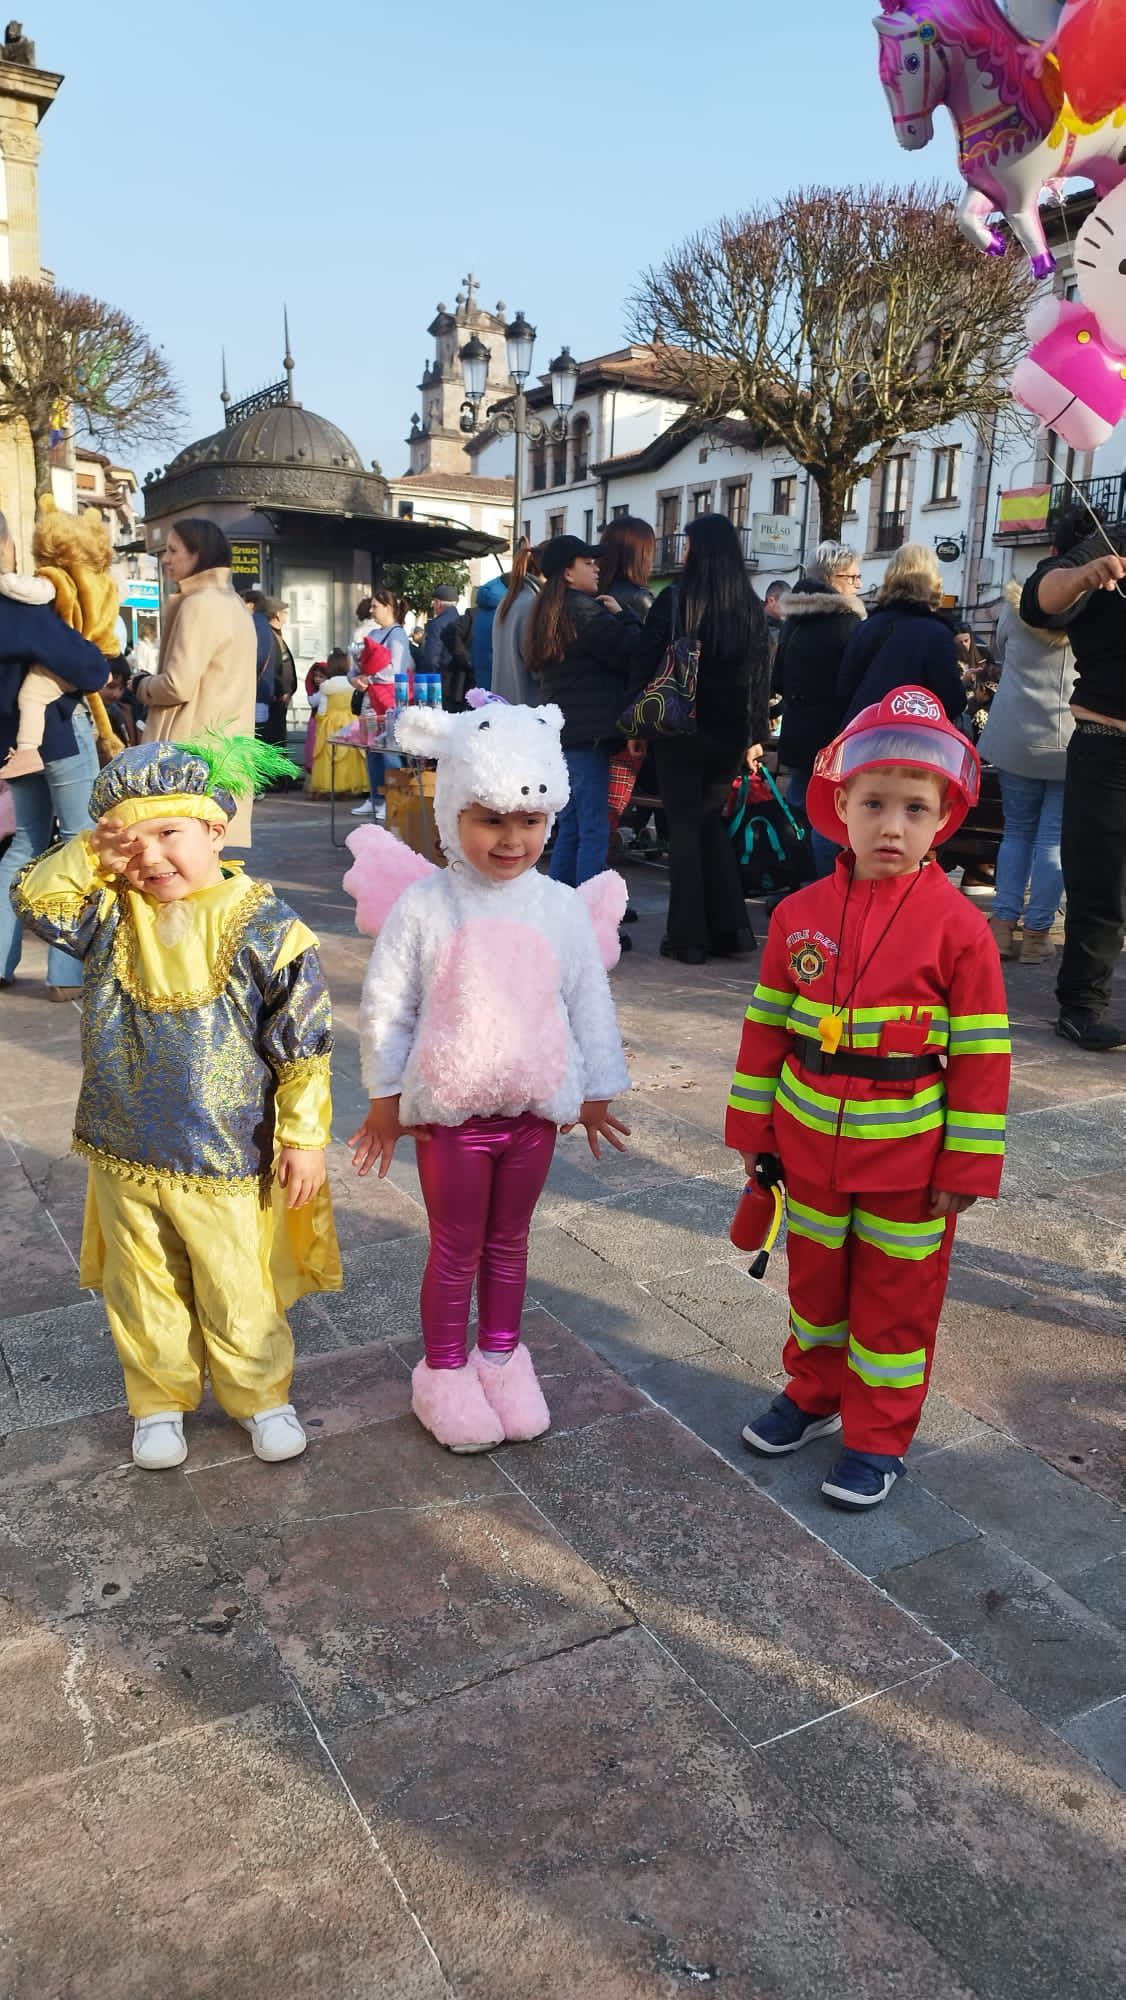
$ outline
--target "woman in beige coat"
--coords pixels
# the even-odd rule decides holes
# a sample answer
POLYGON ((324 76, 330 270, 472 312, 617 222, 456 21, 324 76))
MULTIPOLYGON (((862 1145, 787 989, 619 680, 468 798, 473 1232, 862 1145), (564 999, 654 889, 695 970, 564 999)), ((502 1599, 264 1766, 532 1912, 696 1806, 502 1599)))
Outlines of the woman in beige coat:
MULTIPOLYGON (((221 530, 207 519, 181 519, 169 530, 163 564, 166 576, 179 590, 167 603, 157 671, 134 681, 134 695, 148 711, 141 740, 187 740, 209 731, 253 736, 256 687, 256 643, 253 619, 232 586, 230 545, 221 530)), ((229 845, 250 846, 250 811, 248 803, 241 806, 232 827, 229 845)))

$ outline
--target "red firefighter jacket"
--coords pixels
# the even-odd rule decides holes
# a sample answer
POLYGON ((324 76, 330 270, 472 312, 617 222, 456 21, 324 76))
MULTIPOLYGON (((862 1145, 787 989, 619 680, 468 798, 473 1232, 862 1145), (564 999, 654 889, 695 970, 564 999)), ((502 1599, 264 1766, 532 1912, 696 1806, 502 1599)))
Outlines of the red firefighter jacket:
POLYGON ((1001 1178, 1010 1065, 1006 996, 996 947, 981 914, 951 886, 935 861, 909 875, 871 882, 853 880, 851 856, 840 857, 834 874, 786 898, 772 917, 758 985, 748 1008, 726 1116, 726 1142, 740 1152, 776 1152, 792 1176, 844 1192, 935 1189, 995 1197, 1001 1178), (893 1059, 940 1053, 943 1069, 913 1078, 864 1078, 846 1073, 848 1052, 893 1059), (821 1051, 835 1048, 834 1074, 818 1073, 821 1051))

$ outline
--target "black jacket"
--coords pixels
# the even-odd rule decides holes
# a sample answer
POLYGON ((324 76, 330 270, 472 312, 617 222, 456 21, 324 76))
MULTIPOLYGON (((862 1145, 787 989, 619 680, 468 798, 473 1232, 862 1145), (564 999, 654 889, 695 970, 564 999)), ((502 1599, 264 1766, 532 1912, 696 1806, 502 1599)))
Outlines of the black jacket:
POLYGON ((611 595, 624 611, 632 612, 637 619, 643 623, 654 602, 654 595, 647 587, 630 582, 621 577, 611 586, 605 594, 611 595))
POLYGON ((568 589, 565 601, 578 632, 564 659, 547 664, 532 679, 538 682, 538 701, 557 703, 564 713, 563 749, 586 747, 602 742, 620 747, 624 740, 616 724, 637 681, 637 659, 641 628, 633 614, 624 610, 617 616, 603 608, 590 594, 568 589))
POLYGON ((844 705, 842 727, 865 707, 877 703, 899 686, 912 685, 928 689, 942 704, 950 720, 956 723, 966 708, 966 697, 959 671, 952 627, 928 606, 911 599, 896 599, 872 613, 864 625, 852 632, 840 669, 837 688, 844 705))
POLYGON ((68 626, 50 605, 27 605, 0 593, 0 756, 15 746, 18 729, 18 697, 25 670, 37 663, 70 683, 78 692, 62 695, 46 707, 42 755, 46 763, 77 755, 78 747, 70 719, 82 692, 102 689, 110 667, 99 649, 68 626))
MULTIPOLYGON (((765 622, 759 648, 733 667, 710 656, 706 646, 702 645, 697 678, 697 713, 698 735, 717 747, 730 748, 737 758, 752 741, 762 741, 768 732, 768 682, 765 622)), ((657 668, 672 638, 674 615, 679 602, 677 588, 669 587, 656 598, 642 632, 638 669, 638 686, 646 685, 657 668)))
POLYGON ((1108 544, 1119 555, 1126 553, 1126 528, 1114 526, 1091 535, 1063 556, 1054 556, 1041 563, 1025 583, 1020 604, 1020 616, 1027 624, 1053 631, 1068 631, 1078 675, 1071 697, 1073 704, 1117 720, 1126 720, 1126 679, 1122 671, 1126 642, 1126 603, 1119 591, 1095 590, 1082 597, 1064 613, 1048 615, 1040 609, 1038 586, 1048 571, 1060 568, 1079 568, 1108 552, 1108 544))
POLYGON ((819 751, 835 738, 843 719, 844 703, 838 691, 838 677, 846 648, 852 636, 863 630, 866 611, 858 598, 835 591, 821 581, 803 577, 782 601, 785 618, 774 661, 773 690, 783 701, 779 746, 780 762, 790 769, 808 776, 819 751))

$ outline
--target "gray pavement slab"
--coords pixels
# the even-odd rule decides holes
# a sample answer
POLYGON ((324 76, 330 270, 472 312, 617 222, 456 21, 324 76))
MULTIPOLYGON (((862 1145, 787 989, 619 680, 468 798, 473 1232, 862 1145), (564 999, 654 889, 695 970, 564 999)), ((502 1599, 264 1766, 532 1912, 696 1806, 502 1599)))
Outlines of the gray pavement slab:
POLYGON ((1126 1639, 1043 1574, 985 1536, 885 1572, 880 1579, 899 1603, 905 1604, 1032 1715, 1056 1726, 1120 1694, 1126 1684, 1126 1639))
POLYGON ((933 1941, 979 2000, 1109 2000, 1126 1982, 1126 1934, 1122 1921, 1121 1881, 1125 1852, 1120 1794, 971 1664, 954 1662, 760 1751, 763 1765, 786 1783, 799 1803, 858 1861, 870 1863, 903 1919, 933 1941))
POLYGON ((551 1520, 565 1523, 569 1540, 753 1743, 798 1726, 947 1656, 949 1649, 855 1574, 662 1412, 650 1410, 605 1421, 579 1435, 508 1450, 500 1460, 502 1468, 551 1520))
POLYGON ((530 1667, 505 1682, 460 1693, 446 1707, 330 1736, 331 1747, 411 1902, 418 1909, 457 1994, 516 2000, 543 1994, 569 2000, 667 2000, 693 1990, 814 2000, 839 1991, 859 2000, 971 2000, 946 1961, 891 1909, 868 1876, 766 1770, 754 1771, 737 1736, 646 1633, 631 1631, 530 1667))
POLYGON ((533 1233, 525 1331, 554 1414, 549 1438, 470 1461, 440 1452, 408 1413, 426 1225, 409 1146, 385 1183, 357 1180, 344 1142, 364 1108, 354 1017, 369 946, 354 934, 321 807, 270 799, 256 817, 256 864, 321 934, 338 1017, 335 1142, 328 1153, 347 1289, 297 1306, 295 1397, 311 1441, 302 1461, 267 1467, 209 1397, 189 1422, 185 1469, 140 1475, 101 1303, 76 1289, 82 1170, 66 1151, 77 1077, 78 1009, 43 1003, 39 946, 0 1005, 0 1043, 10 1084, 0 1125, 0 1810, 0 1993, 24 2000, 256 1997, 284 1962, 289 1992, 401 2000, 651 2000, 702 1987, 756 2000, 915 2000, 1100 2000, 1123 1984, 1105 1874, 1111 1778, 1123 1779, 1123 1558, 1108 1502, 1126 1489, 1120 1429, 1126 1182, 1118 1152, 1126 1063, 1070 1050, 1052 1035, 1051 968, 1013 970, 1018 1097, 1004 1195, 963 1220, 929 1400, 904 1480, 874 1518, 835 1514, 816 1492, 833 1440, 774 1465, 750 1458, 738 1436, 748 1408, 780 1385, 786 1254, 756 1286, 727 1240, 739 1166, 721 1145, 723 1100, 755 965, 691 970, 658 959, 664 878, 632 870, 637 948, 612 976, 630 1051, 632 1151, 596 1165, 578 1135, 562 1141, 533 1233))
POLYGON ((4 1796, 0 1822, 0 1856, 5 1912, 0 1981, 6 2000, 157 2000, 199 2000, 218 1993, 240 2000, 282 1984, 298 2000, 329 1994, 359 2000, 449 2000, 450 1987, 305 1718, 288 1708, 255 1710, 215 1725, 189 1729, 129 1756, 101 1760, 61 1781, 23 1787, 4 1796))

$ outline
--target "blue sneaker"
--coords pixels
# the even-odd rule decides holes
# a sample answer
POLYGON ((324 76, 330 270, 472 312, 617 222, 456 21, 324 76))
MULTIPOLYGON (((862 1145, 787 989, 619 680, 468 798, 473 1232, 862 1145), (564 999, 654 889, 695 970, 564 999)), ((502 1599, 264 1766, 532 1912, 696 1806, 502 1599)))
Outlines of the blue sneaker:
POLYGON ((805 1412, 783 1392, 758 1418, 748 1423, 742 1430, 743 1441, 751 1449, 765 1455, 782 1455, 798 1450, 814 1438, 840 1430, 841 1420, 839 1411, 820 1416, 805 1412))
POLYGON ((902 1460, 891 1456, 862 1453, 846 1448, 840 1455, 821 1486, 822 1495, 833 1505, 847 1511, 861 1511, 879 1505, 887 1496, 896 1480, 904 1471, 902 1460))

